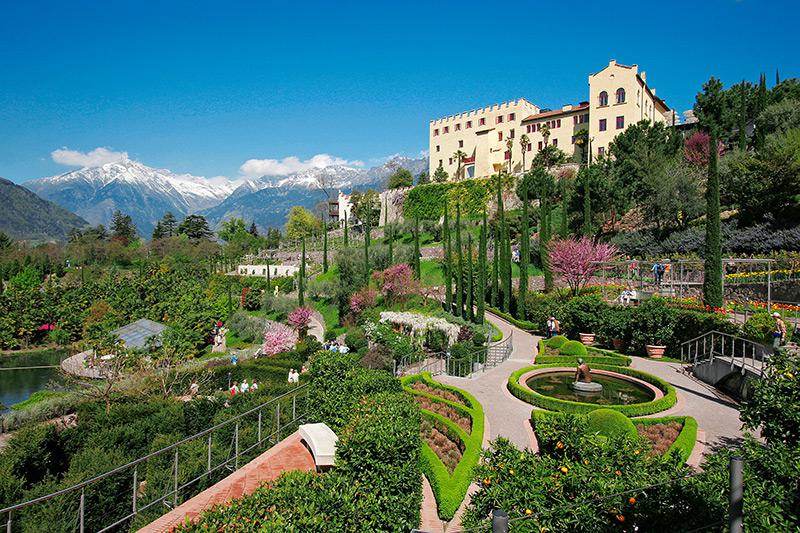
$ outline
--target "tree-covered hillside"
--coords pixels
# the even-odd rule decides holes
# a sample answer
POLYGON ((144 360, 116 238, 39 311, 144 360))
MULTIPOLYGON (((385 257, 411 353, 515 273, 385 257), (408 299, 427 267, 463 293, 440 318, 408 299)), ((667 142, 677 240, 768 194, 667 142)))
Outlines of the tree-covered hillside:
POLYGON ((0 227, 0 231, 16 239, 43 240, 65 240, 69 231, 74 228, 80 228, 88 224, 85 220, 51 202, 44 200, 32 192, 8 180, 0 178, 0 227))

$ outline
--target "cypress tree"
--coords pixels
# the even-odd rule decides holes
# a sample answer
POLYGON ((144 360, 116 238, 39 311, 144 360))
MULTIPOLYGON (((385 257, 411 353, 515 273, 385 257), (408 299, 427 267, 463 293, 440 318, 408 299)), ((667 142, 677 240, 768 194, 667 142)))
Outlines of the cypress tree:
POLYGON ((346 249, 349 245, 348 238, 348 220, 347 213, 345 210, 344 215, 344 233, 343 231, 344 246, 346 249))
POLYGON ((419 219, 417 216, 415 219, 414 242, 414 271, 417 279, 421 279, 420 249, 420 232, 419 219))
POLYGON ((523 176, 522 187, 522 211, 520 253, 520 272, 517 307, 517 314, 518 318, 525 319, 525 313, 529 278, 528 269, 530 250, 529 246, 530 242, 528 218, 529 218, 528 199, 528 186, 523 176))
POLYGON ((503 304, 503 309, 505 313, 511 313, 512 285, 512 259, 511 248, 510 229, 504 217, 503 224, 504 246, 504 259, 503 263, 504 269, 504 284, 503 291, 504 295, 503 304))
POLYGON ((706 198, 706 225, 704 277, 703 288, 704 303, 712 307, 723 307, 723 290, 721 244, 720 199, 719 178, 717 166, 718 153, 717 148, 717 137, 716 126, 711 128, 709 143, 709 159, 706 198))
POLYGON ((474 289, 473 268, 472 249, 473 251, 471 233, 467 233, 467 252, 466 256, 467 266, 467 297, 466 301, 467 309, 467 319, 475 323, 474 304, 474 289))
MULTIPOLYGON (((758 116, 765 108, 767 104, 767 96, 766 79, 765 74, 762 73, 760 79, 757 97, 757 105, 756 116, 758 116)), ((763 148, 765 141, 765 136, 762 129, 756 128, 754 133, 755 147, 758 151, 763 148)))
POLYGON ((779 69, 776 69, 776 73, 775 84, 778 85, 780 84, 780 78, 779 69))
POLYGON ((328 270, 328 230, 324 215, 323 215, 323 229, 324 233, 323 238, 323 273, 326 273, 328 270))
POLYGON ((458 262, 457 267, 456 292, 456 304, 457 308, 456 315, 460 317, 464 315, 464 285, 463 252, 461 235, 460 212, 460 203, 457 203, 456 226, 455 243, 457 250, 457 258, 458 262))
POLYGON ((499 284, 498 280, 499 272, 499 246, 498 229, 495 228, 493 239, 493 260, 491 278, 491 305, 496 308, 498 306, 499 292, 499 284))
POLYGON ((497 305, 505 309, 505 302, 507 299, 507 295, 501 293, 505 288, 505 239, 504 212, 502 196, 502 176, 498 173, 496 188, 497 216, 497 230, 496 247, 500 249, 496 251, 498 258, 498 270, 497 274, 498 280, 498 298, 497 305))
POLYGON ((550 266, 548 248, 550 237, 550 206, 549 201, 544 195, 540 201, 540 232, 540 262, 542 266, 544 277, 544 288, 545 292, 551 292, 553 289, 553 275, 550 266))
POLYGON ((386 226, 386 230, 389 234, 388 241, 388 251, 389 265, 393 265, 393 239, 394 241, 393 228, 390 226, 386 226))
POLYGON ((445 304, 448 312, 452 312, 452 306, 453 302, 452 293, 452 269, 451 248, 449 224, 448 207, 447 203, 445 203, 444 210, 443 233, 444 261, 445 289, 445 304))
POLYGON ((305 239, 303 236, 301 243, 301 260, 300 269, 298 275, 298 303, 300 307, 304 306, 305 275, 306 271, 306 256, 305 239))
POLYGON ((584 169, 584 191, 583 214, 584 221, 583 222, 583 234, 588 237, 591 237, 593 232, 592 227, 591 196, 591 189, 590 185, 591 179, 591 171, 587 168, 584 169))
POLYGON ((739 133, 739 149, 745 152, 747 148, 746 125, 747 118, 746 97, 745 81, 742 80, 740 94, 739 125, 738 123, 739 133))
POLYGON ((559 234, 561 238, 566 238, 568 235, 568 187, 566 181, 566 179, 562 178, 561 183, 561 189, 562 195, 560 219, 560 229, 559 234))
POLYGON ((483 222, 480 231, 478 257, 478 286, 476 308, 476 323, 483 324, 485 317, 486 281, 487 253, 487 225, 486 212, 484 207, 483 218, 483 222))
POLYGON ((271 285, 270 268, 270 264, 268 259, 266 264, 267 276, 267 292, 269 293, 271 290, 271 285))
POLYGON ((369 250, 370 242, 370 234, 371 230, 370 226, 371 212, 371 202, 368 202, 368 209, 367 213, 365 217, 364 225, 365 229, 364 252, 364 256, 365 280, 365 284, 368 285, 370 276, 369 250))

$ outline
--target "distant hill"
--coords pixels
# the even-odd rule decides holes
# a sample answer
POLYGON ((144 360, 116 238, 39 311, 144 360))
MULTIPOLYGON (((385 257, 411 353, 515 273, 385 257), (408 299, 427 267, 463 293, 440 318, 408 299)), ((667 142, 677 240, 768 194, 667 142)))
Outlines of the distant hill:
POLYGON ((0 231, 15 239, 36 240, 65 240, 70 230, 74 228, 82 228, 88 224, 86 220, 51 202, 43 199, 31 191, 8 180, 0 178, 0 225, 0 231))

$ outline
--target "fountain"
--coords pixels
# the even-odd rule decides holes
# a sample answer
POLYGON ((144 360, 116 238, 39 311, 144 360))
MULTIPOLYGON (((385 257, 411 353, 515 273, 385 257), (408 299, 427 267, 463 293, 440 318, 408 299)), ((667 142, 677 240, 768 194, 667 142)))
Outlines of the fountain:
POLYGON ((578 392, 589 393, 597 393, 602 392, 603 387, 602 383, 592 381, 591 370, 581 357, 577 360, 578 364, 575 374, 575 381, 570 385, 572 389, 578 392))

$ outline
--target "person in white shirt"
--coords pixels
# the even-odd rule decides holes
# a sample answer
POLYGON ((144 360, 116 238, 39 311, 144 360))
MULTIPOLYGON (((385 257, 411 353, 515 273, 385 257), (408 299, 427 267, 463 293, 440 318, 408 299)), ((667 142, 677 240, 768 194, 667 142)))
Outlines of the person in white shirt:
POLYGON ((349 353, 349 347, 345 345, 341 345, 339 348, 339 353, 344 354, 349 353))
POLYGON ((293 383, 298 384, 299 384, 299 377, 300 379, 299 372, 295 371, 293 371, 293 383))
POLYGON ((239 391, 238 384, 236 381, 234 381, 232 386, 230 387, 229 392, 231 396, 235 396, 239 391))
POLYGON ((250 385, 249 390, 251 392, 255 392, 258 390, 258 386, 255 380, 254 379, 250 385))
POLYGON ((246 379, 243 379, 243 380, 240 386, 240 391, 241 393, 245 393, 247 392, 249 388, 249 384, 248 384, 246 379))
POLYGON ((199 384, 197 383, 197 379, 193 379, 189 389, 190 395, 192 397, 196 396, 198 394, 199 390, 199 384))
POLYGON ((294 383, 293 382, 294 369, 290 369, 288 375, 288 383, 290 384, 294 383))

